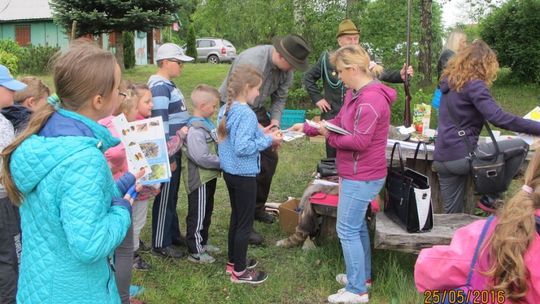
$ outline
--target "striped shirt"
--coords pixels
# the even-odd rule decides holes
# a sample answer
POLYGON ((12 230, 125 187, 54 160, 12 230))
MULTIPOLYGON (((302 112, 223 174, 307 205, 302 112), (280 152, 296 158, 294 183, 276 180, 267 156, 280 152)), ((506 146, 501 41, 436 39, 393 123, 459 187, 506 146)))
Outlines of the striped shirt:
POLYGON ((151 116, 154 117, 161 116, 164 124, 166 140, 169 140, 169 136, 175 135, 177 131, 187 124, 190 115, 187 109, 184 96, 171 80, 169 80, 158 75, 153 75, 149 78, 148 83, 152 96, 152 100, 154 105, 151 116))

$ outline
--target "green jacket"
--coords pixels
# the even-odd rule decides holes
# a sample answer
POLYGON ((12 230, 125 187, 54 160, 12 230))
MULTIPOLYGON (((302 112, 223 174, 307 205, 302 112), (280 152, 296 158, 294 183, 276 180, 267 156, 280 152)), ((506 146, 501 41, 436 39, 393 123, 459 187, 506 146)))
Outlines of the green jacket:
MULTIPOLYGON (((330 119, 335 117, 339 112, 343 104, 343 100, 346 90, 338 77, 336 69, 330 62, 329 57, 329 53, 325 50, 321 55, 317 63, 310 68, 303 76, 302 81, 304 87, 308 93, 313 104, 324 98, 331 105, 331 110, 321 115, 323 119, 330 119), (324 97, 317 83, 321 78, 323 82, 324 97)), ((378 77, 381 81, 393 83, 401 83, 404 81, 401 78, 399 70, 386 70, 378 77)))

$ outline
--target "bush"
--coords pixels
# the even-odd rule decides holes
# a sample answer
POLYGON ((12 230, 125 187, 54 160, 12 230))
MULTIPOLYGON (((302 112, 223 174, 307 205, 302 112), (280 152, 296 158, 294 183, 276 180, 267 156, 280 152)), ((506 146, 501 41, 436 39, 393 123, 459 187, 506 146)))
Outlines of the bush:
POLYGON ((8 39, 4 40, 0 40, 0 50, 5 52, 8 53, 18 56, 21 50, 21 48, 15 41, 8 39))
POLYGON ((500 8, 496 10, 481 23, 481 36, 491 47, 497 51, 500 64, 511 68, 512 75, 523 82, 540 82, 540 58, 539 54, 540 44, 540 18, 538 18, 538 11, 540 11, 540 1, 536 0, 510 0, 500 8))
POLYGON ((136 62, 135 53, 134 40, 134 36, 133 32, 131 32, 125 31, 127 32, 123 32, 122 39, 123 39, 124 49, 124 63, 125 69, 130 69, 134 67, 136 62))
POLYGON ((18 68, 18 58, 15 54, 9 53, 1 49, 0 50, 0 64, 5 66, 13 73, 17 72, 18 68))
POLYGON ((190 26, 189 29, 186 43, 187 43, 186 51, 186 55, 195 58, 195 63, 197 60, 196 39, 195 35, 195 31, 193 26, 190 26))
POLYGON ((37 46, 30 45, 29 47, 21 48, 19 66, 19 72, 26 74, 40 75, 47 74, 49 71, 51 58, 58 52, 60 51, 60 47, 42 46, 39 45, 37 46))

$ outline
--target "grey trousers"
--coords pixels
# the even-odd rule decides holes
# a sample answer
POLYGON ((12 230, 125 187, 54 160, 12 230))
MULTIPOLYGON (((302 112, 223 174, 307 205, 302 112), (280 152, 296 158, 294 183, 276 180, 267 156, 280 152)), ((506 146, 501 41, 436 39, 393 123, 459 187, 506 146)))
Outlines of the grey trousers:
MULTIPOLYGON (((434 161, 433 164, 438 174, 441 193, 443 200, 444 213, 458 213, 463 212, 465 195, 473 195, 473 193, 466 193, 466 187, 470 173, 470 165, 468 157, 467 158, 444 162, 434 161)), ((528 146, 522 139, 512 139, 510 140, 497 141, 500 151, 504 151, 505 159, 505 174, 506 178, 509 183, 518 172, 527 154, 528 146)), ((480 157, 493 154, 494 150, 493 144, 489 143, 481 143, 476 150, 476 154, 480 157)))
POLYGON ((133 250, 134 246, 133 233, 133 225, 130 225, 127 233, 125 238, 122 243, 118 246, 115 252, 115 274, 117 286, 120 296, 122 304, 130 304, 130 299, 129 301, 130 295, 129 288, 131 283, 133 262, 133 250))

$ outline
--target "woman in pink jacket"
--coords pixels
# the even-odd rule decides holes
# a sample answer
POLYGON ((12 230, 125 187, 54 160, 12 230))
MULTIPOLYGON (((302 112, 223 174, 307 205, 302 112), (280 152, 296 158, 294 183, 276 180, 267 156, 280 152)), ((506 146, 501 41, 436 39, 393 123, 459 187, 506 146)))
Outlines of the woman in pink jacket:
POLYGON ((369 300, 367 288, 371 283, 371 258, 369 233, 365 219, 367 207, 383 187, 387 171, 385 151, 391 112, 390 107, 396 96, 396 91, 384 85, 376 78, 382 71, 382 67, 370 62, 369 56, 365 50, 358 46, 344 46, 331 55, 331 63, 336 66, 340 78, 348 89, 343 106, 337 116, 329 122, 348 131, 350 135, 342 135, 328 130, 324 120, 317 129, 307 123, 294 125, 290 130, 303 131, 309 136, 321 134, 325 136, 329 144, 337 149, 336 161, 338 174, 340 178, 340 189, 337 216, 337 231, 341 243, 346 265, 346 274, 338 274, 335 280, 346 286, 327 298, 330 303, 367 303, 369 300))
POLYGON ((461 303, 540 303, 540 151, 537 150, 526 171, 523 186, 503 207, 491 221, 481 220, 456 230, 450 245, 432 247, 421 251, 415 265, 415 281, 417 289, 424 294, 424 298, 438 298, 440 303, 447 301, 451 302, 458 297, 466 300, 461 303), (478 254, 475 262, 474 255, 478 246, 478 254), (485 234, 481 237, 483 228, 487 228, 485 234))

